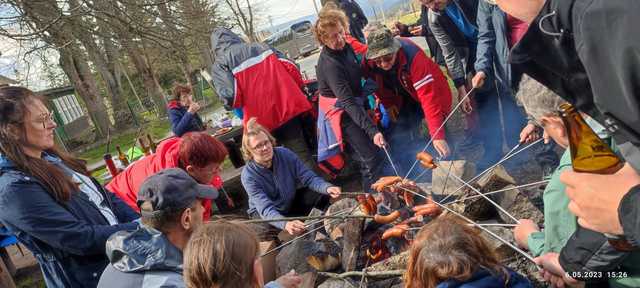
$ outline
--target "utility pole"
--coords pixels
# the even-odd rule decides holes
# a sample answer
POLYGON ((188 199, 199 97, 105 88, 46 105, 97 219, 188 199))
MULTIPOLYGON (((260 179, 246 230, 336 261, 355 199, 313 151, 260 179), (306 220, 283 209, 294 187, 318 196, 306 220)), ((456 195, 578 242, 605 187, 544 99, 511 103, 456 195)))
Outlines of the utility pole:
POLYGON ((272 30, 274 30, 273 20, 272 17, 273 19, 272 15, 269 15, 268 18, 270 25, 270 29, 272 32, 276 32, 272 30))
POLYGON ((317 15, 319 15, 319 10, 317 5, 316 0, 310 0, 312 1, 317 15))

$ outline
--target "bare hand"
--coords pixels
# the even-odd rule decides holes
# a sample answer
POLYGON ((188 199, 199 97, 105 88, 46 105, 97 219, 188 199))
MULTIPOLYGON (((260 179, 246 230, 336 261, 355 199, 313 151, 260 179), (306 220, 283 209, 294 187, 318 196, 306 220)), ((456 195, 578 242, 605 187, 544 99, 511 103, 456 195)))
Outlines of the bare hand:
POLYGON ((571 201, 568 206, 572 213, 578 217, 578 223, 585 228, 603 233, 608 233, 616 235, 623 235, 623 230, 619 218, 618 208, 622 198, 633 187, 640 184, 640 176, 627 162, 624 167, 614 174, 608 175, 604 175, 584 173, 579 173, 572 171, 566 171, 561 174, 560 179, 566 186, 565 192, 571 201))
POLYGON ((462 103, 462 108, 461 106, 462 111, 466 114, 470 114, 472 112, 473 108, 472 106, 470 97, 464 98, 466 96, 467 92, 466 87, 463 85, 457 89, 458 91, 458 100, 463 102, 462 103), (465 98, 464 99, 464 100, 461 99, 465 98))
POLYGON ((415 36, 421 36, 422 34, 422 26, 420 25, 418 26, 417 26, 411 30, 411 34, 415 36))
POLYGON ((520 248, 528 249, 528 239, 529 235, 535 232, 541 231, 536 223, 529 219, 520 219, 518 224, 513 231, 515 240, 520 248))
POLYGON ((485 78, 486 80, 486 75, 484 72, 480 71, 479 73, 478 71, 472 79, 472 87, 477 88, 481 88, 484 84, 485 78))
POLYGON ((288 273, 282 276, 275 280, 276 283, 285 288, 295 288, 299 287, 302 283, 303 279, 292 270, 288 273))
POLYGON ((341 188, 336 186, 332 186, 327 189, 327 193, 329 194, 331 198, 338 198, 340 196, 341 192, 341 188))
POLYGON ((193 102, 189 105, 188 112, 193 114, 197 113, 200 109, 201 108, 199 104, 197 102, 193 102))
POLYGON ((290 221, 286 223, 285 227, 285 231, 287 231, 290 235, 297 236, 301 234, 306 230, 305 225, 304 223, 298 220, 293 220, 295 221, 290 221))
POLYGON ((535 263, 543 269, 541 273, 545 281, 549 282, 556 287, 575 286, 579 286, 581 283, 567 275, 564 270, 561 266, 559 262, 559 253, 548 253, 534 259, 535 263))
POLYGON ((439 154, 441 158, 445 158, 449 156, 450 154, 450 150, 446 140, 433 140, 433 145, 436 150, 439 154))
POLYGON ((373 141, 375 145, 381 148, 383 148, 386 144, 385 140, 381 132, 378 132, 378 133, 374 135, 373 141))
POLYGON ((520 134, 520 143, 530 143, 535 141, 539 139, 540 137, 539 133, 538 132, 537 126, 531 123, 528 123, 522 130, 520 134))

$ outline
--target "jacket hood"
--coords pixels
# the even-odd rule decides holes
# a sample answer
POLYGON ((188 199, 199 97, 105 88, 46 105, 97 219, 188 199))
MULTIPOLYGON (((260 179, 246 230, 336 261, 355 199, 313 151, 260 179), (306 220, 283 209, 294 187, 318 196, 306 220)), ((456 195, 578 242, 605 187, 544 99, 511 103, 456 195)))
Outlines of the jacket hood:
POLYGON ((216 28, 213 32, 211 38, 211 46, 215 56, 221 55, 225 52, 232 46, 236 44, 242 44, 246 42, 236 34, 230 30, 225 28, 216 28))
POLYGON ((0 154, 0 169, 7 169, 12 168, 15 166, 12 161, 10 161, 7 157, 2 154, 0 154))
POLYGON ((449 280, 441 283, 436 286, 436 288, 497 288, 501 287, 518 288, 528 288, 532 287, 530 281, 514 271, 507 268, 509 275, 509 279, 506 284, 503 276, 495 275, 484 269, 478 271, 471 276, 471 278, 465 281, 449 280))
POLYGON ((168 240, 161 232, 152 228, 141 225, 136 231, 120 231, 111 236, 106 243, 106 254, 115 269, 125 273, 132 272, 157 271, 174 271, 178 273, 182 273, 183 267, 182 252, 172 244, 168 240))

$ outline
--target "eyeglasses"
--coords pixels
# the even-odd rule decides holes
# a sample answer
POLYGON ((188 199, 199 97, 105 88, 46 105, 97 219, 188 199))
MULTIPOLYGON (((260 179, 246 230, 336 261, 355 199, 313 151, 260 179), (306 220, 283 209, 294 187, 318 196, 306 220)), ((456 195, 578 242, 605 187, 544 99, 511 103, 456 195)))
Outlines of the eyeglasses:
POLYGON ((42 123, 43 127, 43 129, 47 129, 48 128, 47 124, 49 123, 53 123, 55 124, 54 116, 53 112, 49 112, 45 113, 42 113, 35 122, 42 123))
POLYGON ((265 141, 261 143, 260 143, 253 147, 252 148, 252 149, 257 151, 262 150, 268 147, 270 148, 272 143, 270 142, 272 141, 265 141))
POLYGON ((384 63, 388 63, 393 61, 395 54, 396 53, 393 53, 385 55, 378 57, 372 60, 374 61, 376 65, 381 65, 384 63))

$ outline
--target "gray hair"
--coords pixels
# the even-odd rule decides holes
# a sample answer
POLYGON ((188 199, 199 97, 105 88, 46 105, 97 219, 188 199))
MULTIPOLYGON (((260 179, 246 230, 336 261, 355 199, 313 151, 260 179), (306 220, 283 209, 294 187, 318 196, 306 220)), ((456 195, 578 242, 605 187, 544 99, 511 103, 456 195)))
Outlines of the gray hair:
POLYGON ((528 115, 529 115, 539 123, 541 117, 548 116, 552 116, 557 115, 560 104, 568 103, 555 93, 537 81, 525 74, 522 78, 516 98, 524 107, 528 115))

